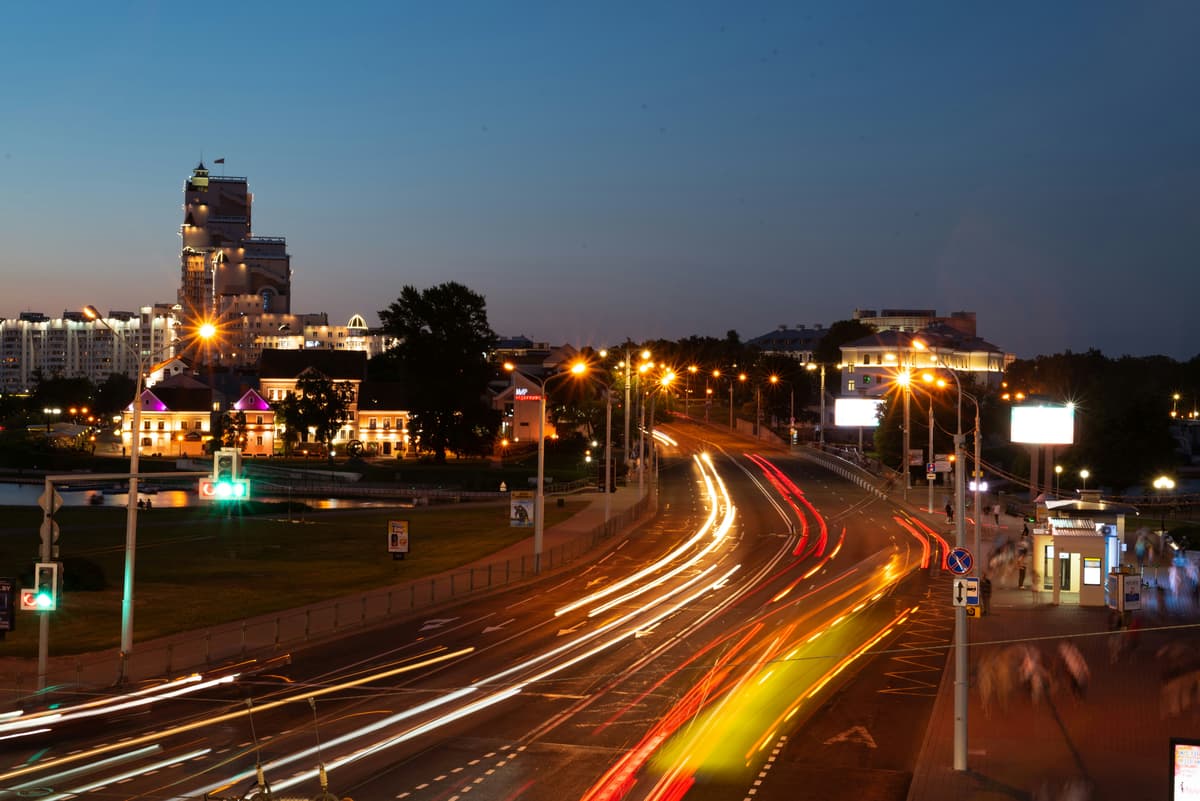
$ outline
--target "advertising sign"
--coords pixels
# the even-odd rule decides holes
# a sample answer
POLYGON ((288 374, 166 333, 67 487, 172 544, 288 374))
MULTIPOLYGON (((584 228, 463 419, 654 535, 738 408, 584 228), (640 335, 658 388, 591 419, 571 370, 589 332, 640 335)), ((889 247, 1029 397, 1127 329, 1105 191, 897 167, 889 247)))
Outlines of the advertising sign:
POLYGON ((1013 406, 1011 414, 1011 441, 1015 443, 1040 444, 1072 444, 1074 440, 1074 404, 1048 406, 1013 406))
POLYGON ((835 398, 835 425, 839 427, 877 427, 879 423, 879 409, 885 401, 871 398, 852 398, 835 398))
POLYGON ((389 520, 388 525, 388 551, 393 555, 393 559, 403 559, 405 554, 409 553, 409 522, 404 520, 389 520))
POLYGON ((1171 801, 1200 801, 1200 740, 1171 738, 1172 788, 1171 801))
POLYGON ((534 525, 535 491, 513 491, 510 495, 510 527, 530 527, 534 525))

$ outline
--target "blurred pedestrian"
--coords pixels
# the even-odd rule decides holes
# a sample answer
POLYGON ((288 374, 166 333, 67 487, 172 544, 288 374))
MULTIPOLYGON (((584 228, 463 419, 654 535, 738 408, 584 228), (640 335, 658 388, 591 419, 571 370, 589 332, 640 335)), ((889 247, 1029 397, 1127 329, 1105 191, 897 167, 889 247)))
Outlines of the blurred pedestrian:
POLYGON ((981 581, 981 585, 982 615, 990 615, 990 603, 992 592, 992 584, 988 576, 984 576, 981 581))
POLYGON ((1027 571, 1026 566, 1026 558, 1023 552, 1017 557, 1018 581, 1018 589, 1023 589, 1027 571))
POLYGON ((948 500, 945 506, 945 512, 947 519, 947 523, 953 523, 954 510, 953 507, 948 500))
POLYGON ((992 512, 996 526, 1000 525, 1001 506, 998 502, 992 506, 992 512))

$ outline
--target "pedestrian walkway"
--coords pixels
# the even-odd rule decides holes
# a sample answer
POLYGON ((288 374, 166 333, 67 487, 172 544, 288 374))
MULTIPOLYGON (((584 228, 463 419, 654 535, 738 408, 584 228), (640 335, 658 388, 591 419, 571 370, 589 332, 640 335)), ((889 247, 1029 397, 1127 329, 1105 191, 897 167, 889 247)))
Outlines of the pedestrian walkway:
MULTIPOLYGON (((1196 737, 1200 732, 1200 697, 1187 675, 1200 677, 1200 617, 1192 604, 1160 604, 1154 592, 1144 596, 1148 607, 1135 615, 1139 630, 1112 633, 1108 608, 1053 605, 1051 591, 1030 587, 994 586, 989 616, 968 620, 970 677, 966 771, 954 771, 954 661, 951 649, 908 794, 910 801, 1017 799, 1089 801, 1170 798, 1170 737, 1196 737), (1086 667, 1081 672, 1075 654, 1086 667)), ((1019 537, 1022 519, 1002 516, 999 528, 988 515, 984 535, 1019 537)), ((946 603, 950 604, 949 577, 945 577, 946 603)))

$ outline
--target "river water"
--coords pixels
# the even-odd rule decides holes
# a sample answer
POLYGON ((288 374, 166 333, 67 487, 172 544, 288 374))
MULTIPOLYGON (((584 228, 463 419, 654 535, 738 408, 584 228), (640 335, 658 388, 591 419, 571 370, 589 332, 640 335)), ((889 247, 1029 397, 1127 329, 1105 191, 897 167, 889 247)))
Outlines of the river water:
MULTIPOLYGON (((323 509, 391 507, 400 505, 400 501, 303 497, 297 496, 290 499, 285 494, 281 496, 255 496, 255 500, 271 502, 292 502, 306 505, 311 508, 323 509)), ((99 505, 123 508, 127 506, 128 495, 126 491, 119 492, 109 489, 108 494, 93 488, 73 488, 58 486, 64 506, 76 506, 99 505)), ((213 502, 200 500, 195 490, 161 488, 154 492, 139 493, 140 500, 148 501, 154 508, 196 506, 213 502)), ((0 483, 0 506, 37 506, 39 497, 44 490, 44 484, 30 484, 0 483)))

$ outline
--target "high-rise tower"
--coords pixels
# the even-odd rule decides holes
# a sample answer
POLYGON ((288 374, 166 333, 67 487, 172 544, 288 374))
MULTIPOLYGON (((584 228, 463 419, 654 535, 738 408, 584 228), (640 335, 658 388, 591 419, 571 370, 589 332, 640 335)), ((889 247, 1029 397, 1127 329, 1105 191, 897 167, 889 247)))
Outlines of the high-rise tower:
POLYGON ((252 198, 245 177, 212 176, 201 162, 184 184, 184 219, 181 228, 181 280, 179 299, 186 319, 202 318, 231 320, 239 317, 290 314, 291 282, 290 258, 284 237, 260 237, 252 235, 252 198))

